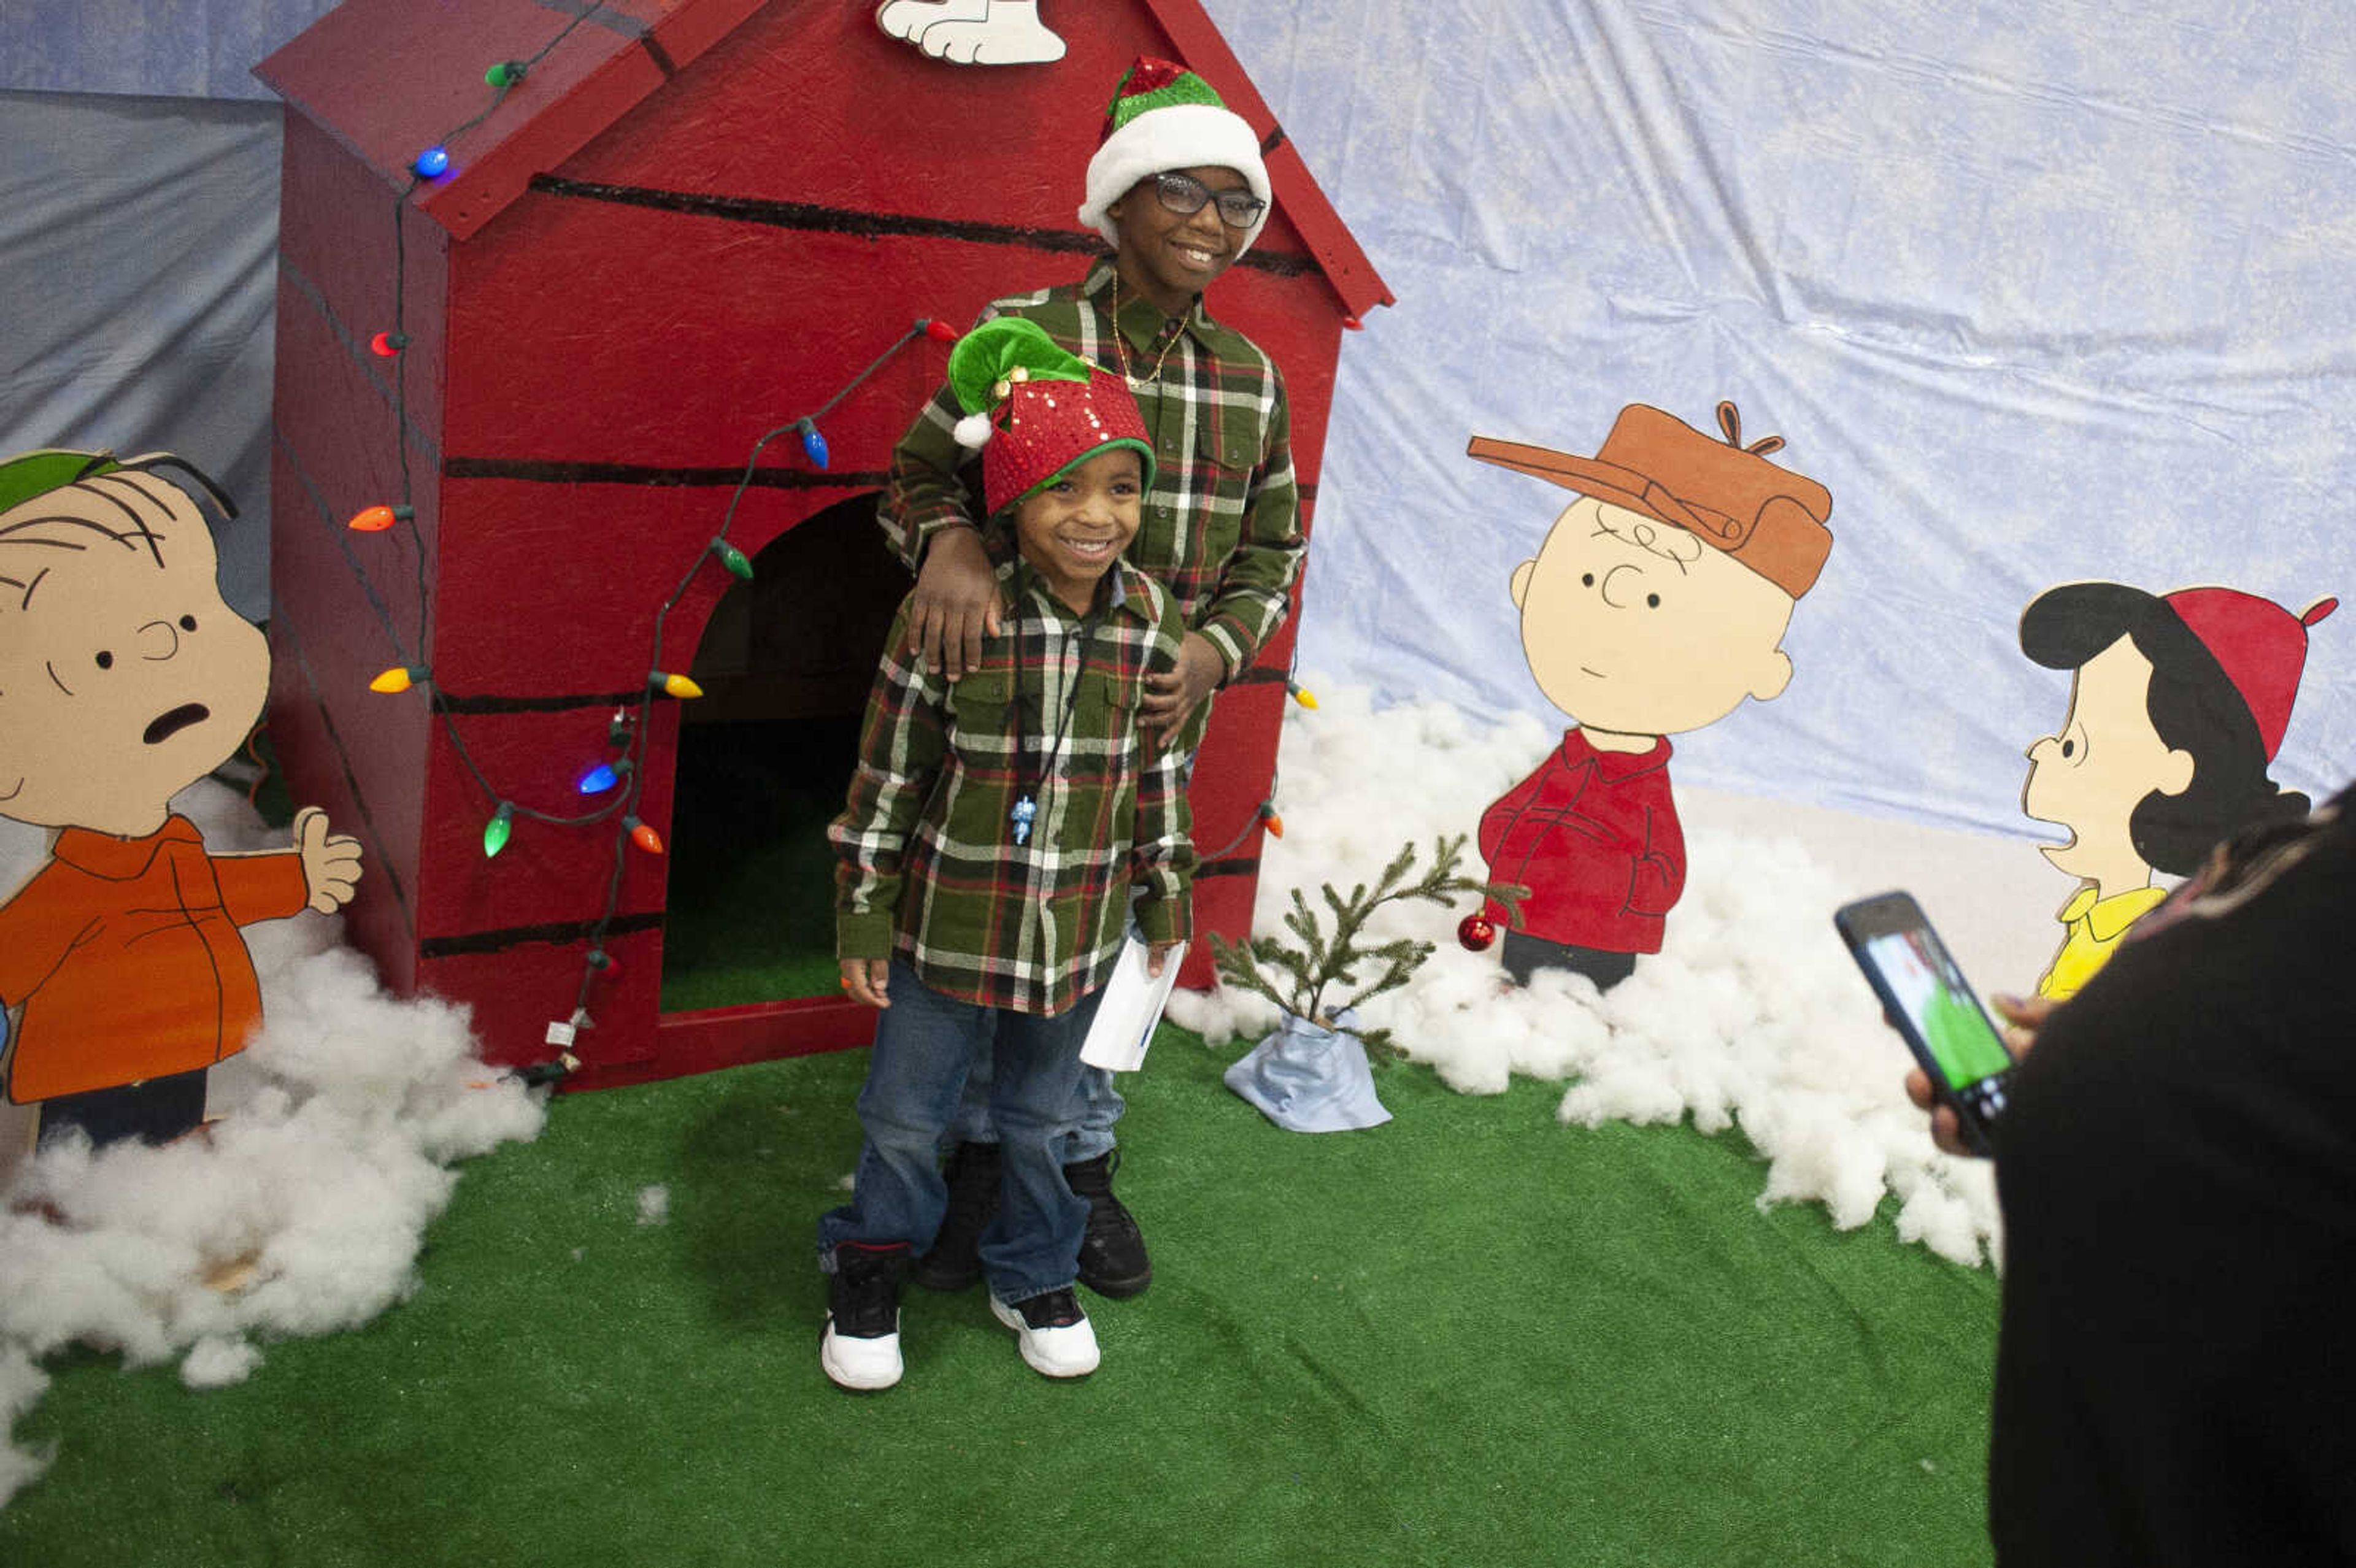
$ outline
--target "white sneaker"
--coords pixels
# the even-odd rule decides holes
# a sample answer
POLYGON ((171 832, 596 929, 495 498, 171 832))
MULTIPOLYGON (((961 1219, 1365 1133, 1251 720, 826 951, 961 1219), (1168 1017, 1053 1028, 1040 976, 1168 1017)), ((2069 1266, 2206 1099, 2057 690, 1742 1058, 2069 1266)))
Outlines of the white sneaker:
POLYGON ((836 1269, 830 1278, 828 1316, 821 1341, 821 1366, 835 1384, 855 1392, 891 1388, 900 1381, 904 1369, 899 1342, 899 1281, 908 1265, 907 1245, 842 1243, 835 1250, 836 1269))
POLYGON ((871 1392, 893 1387, 901 1380, 904 1371, 895 1310, 891 1331, 876 1337, 857 1337, 839 1332, 830 1312, 821 1341, 821 1365, 827 1376, 837 1385, 851 1391, 871 1392))
POLYGON ((1100 1352, 1092 1327, 1069 1287, 1052 1291, 1010 1305, 991 1294, 990 1302, 993 1316, 1018 1334, 1018 1348, 1024 1361, 1039 1373, 1051 1378, 1078 1378, 1095 1371, 1100 1364, 1100 1352))

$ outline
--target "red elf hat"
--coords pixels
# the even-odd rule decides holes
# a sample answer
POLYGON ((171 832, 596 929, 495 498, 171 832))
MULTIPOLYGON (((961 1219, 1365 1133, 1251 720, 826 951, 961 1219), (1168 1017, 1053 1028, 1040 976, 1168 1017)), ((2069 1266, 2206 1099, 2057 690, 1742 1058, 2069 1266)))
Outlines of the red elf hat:
POLYGON ((950 355, 948 379, 966 414, 954 428, 955 438, 963 447, 982 449, 985 507, 993 517, 1061 474, 1111 446, 1127 446, 1140 454, 1143 485, 1150 489, 1155 471, 1154 453, 1137 407, 1122 380, 1062 348, 1035 323, 1019 316, 999 316, 963 335, 950 355))

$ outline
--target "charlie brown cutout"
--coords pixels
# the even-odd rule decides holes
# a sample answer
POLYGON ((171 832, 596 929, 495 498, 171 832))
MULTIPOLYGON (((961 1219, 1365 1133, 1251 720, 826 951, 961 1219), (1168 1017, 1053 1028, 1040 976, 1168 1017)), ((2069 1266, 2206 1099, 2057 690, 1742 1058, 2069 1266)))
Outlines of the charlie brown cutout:
POLYGON ((242 1050, 262 1012, 258 982, 238 927, 312 909, 331 912, 349 901, 360 869, 358 840, 332 834, 316 808, 296 815, 293 850, 216 857, 204 850, 197 827, 168 809, 172 796, 236 753, 260 717, 270 684, 267 639, 220 598, 214 539, 194 496, 158 470, 177 469, 233 517, 218 486, 176 455, 42 451, 0 462, 0 816, 58 829, 51 858, 0 911, 0 1007, 20 1010, 6 1068, 13 1103, 42 1102, 42 1141, 78 1126, 101 1145, 135 1136, 162 1142, 202 1120, 205 1068, 242 1050))
MULTIPOLYGON (((1518 983, 1542 967, 1569 968, 1607 989, 1633 973, 1636 955, 1660 951, 1666 915, 1683 892, 1687 859, 1668 775, 1669 735, 1707 727, 1751 699, 1766 702, 1783 691, 1793 669, 1780 644, 1795 603, 1814 583, 1831 549, 1830 496, 1822 485, 1765 461, 1785 443, 1772 435, 1744 446, 1734 403, 1719 403, 1719 441, 1648 405, 1625 407, 1594 459, 1483 437, 1472 438, 1468 455, 1547 480, 1580 496, 1558 516, 1537 558, 1516 567, 1510 583, 1529 668, 1547 699, 1577 722, 1539 768, 1483 814, 1478 840, 1494 887, 1522 887, 1500 956, 1518 983)), ((1459 932, 1476 951, 1507 918, 1494 899, 1459 932)))
POLYGON ((2027 816, 2069 829, 2068 842, 2040 848, 2053 866, 2081 880, 2058 913, 2065 936, 2036 989, 2041 997, 2065 1000, 2093 976, 2133 924, 2166 899, 2152 874, 2192 875, 2215 845, 2242 829, 2305 816, 2308 796, 2278 788, 2265 772, 2281 745, 2302 675, 2309 629, 2338 607, 2329 597, 2297 615, 2263 598, 2226 587, 2196 587, 2159 595, 2117 583, 2093 581, 2055 586, 2033 600, 2020 619, 2019 646, 2038 665, 2074 672, 2070 705, 2060 730, 2030 745, 2021 804, 2027 816))

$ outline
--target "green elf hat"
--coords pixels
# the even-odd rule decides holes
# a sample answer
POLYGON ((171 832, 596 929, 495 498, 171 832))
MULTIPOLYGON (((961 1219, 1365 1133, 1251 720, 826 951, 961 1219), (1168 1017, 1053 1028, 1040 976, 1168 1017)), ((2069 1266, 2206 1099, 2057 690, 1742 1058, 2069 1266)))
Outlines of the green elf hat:
POLYGON ((1229 167, 1241 174, 1264 207, 1237 246, 1238 258, 1256 241, 1272 207, 1272 194, 1258 136, 1245 120, 1226 107, 1216 92, 1199 75, 1173 61, 1140 56, 1122 77, 1109 106, 1098 147, 1087 171, 1087 199, 1078 210, 1077 219, 1118 249, 1117 225, 1105 210, 1142 180, 1163 172, 1202 167, 1229 167))
POLYGON ((237 508, 219 485, 186 460, 169 453, 158 452, 118 459, 111 450, 38 449, 0 461, 0 516, 24 503, 94 476, 123 470, 147 471, 159 467, 177 468, 187 473, 229 517, 236 517, 237 508))
POLYGON ((993 517, 1076 465, 1111 447, 1130 447, 1140 453, 1144 484, 1150 488, 1156 470, 1153 451, 1134 400, 1120 379, 1063 349, 1037 323, 1012 315, 987 320, 960 337, 949 357, 949 386, 967 415, 953 429, 960 446, 982 451, 984 501, 993 517))

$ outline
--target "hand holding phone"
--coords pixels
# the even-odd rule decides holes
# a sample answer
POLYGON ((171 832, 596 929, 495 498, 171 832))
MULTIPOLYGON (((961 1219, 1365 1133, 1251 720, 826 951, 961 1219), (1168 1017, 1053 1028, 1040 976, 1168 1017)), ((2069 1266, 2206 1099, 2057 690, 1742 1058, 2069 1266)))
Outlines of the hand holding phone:
POLYGON ((1965 1144, 1981 1154, 1991 1153, 1990 1128, 2002 1113, 2015 1059, 1980 1006, 1963 974, 1911 895, 1895 891, 1852 902, 1836 912, 1834 923, 1883 1003, 1885 1013, 1932 1082, 1936 1097, 1954 1108, 1965 1144))

